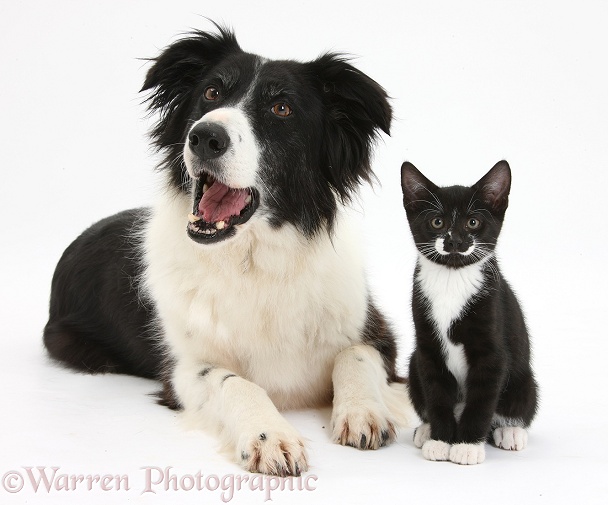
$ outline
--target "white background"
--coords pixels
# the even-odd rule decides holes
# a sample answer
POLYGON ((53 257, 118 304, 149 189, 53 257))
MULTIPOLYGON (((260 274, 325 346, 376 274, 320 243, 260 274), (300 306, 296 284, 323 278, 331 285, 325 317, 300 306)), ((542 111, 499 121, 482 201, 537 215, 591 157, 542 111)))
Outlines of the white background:
MULTIPOLYGON (((391 137, 383 136, 373 163, 381 183, 361 193, 370 285, 399 334, 403 367, 414 342, 409 306, 414 249, 401 204, 399 167, 407 158, 438 184, 472 184, 501 158, 509 160, 513 173, 512 194, 499 250, 503 271, 519 295, 533 336, 535 369, 541 388, 541 408, 525 452, 512 454, 488 447, 486 462, 474 468, 425 461, 411 442, 412 430, 404 431, 396 444, 372 453, 330 444, 328 410, 287 413, 288 417, 308 440, 314 491, 272 493, 273 503, 416 503, 452 500, 470 503, 606 503, 608 488, 606 332, 607 251, 605 201, 608 161, 607 2, 459 1, 233 1, 211 2, 105 1, 7 2, 0 1, 0 376, 0 475, 29 466, 60 467, 59 473, 128 475, 130 491, 34 491, 27 481, 21 493, 9 494, 0 486, 0 503, 204 503, 220 501, 220 490, 144 493, 144 466, 174 467, 177 474, 244 474, 217 451, 217 443, 204 433, 184 431, 173 413, 152 403, 156 383, 130 377, 77 375, 51 365, 40 345, 53 269, 64 248, 89 224, 118 210, 151 203, 155 192, 154 156, 145 137, 149 123, 138 92, 149 64, 140 58, 153 57, 178 34, 193 28, 212 28, 204 16, 233 26, 243 49, 271 58, 309 60, 330 49, 355 55, 354 63, 388 89, 395 114, 391 137)), ((263 491, 236 491, 232 503, 264 503, 263 491)))

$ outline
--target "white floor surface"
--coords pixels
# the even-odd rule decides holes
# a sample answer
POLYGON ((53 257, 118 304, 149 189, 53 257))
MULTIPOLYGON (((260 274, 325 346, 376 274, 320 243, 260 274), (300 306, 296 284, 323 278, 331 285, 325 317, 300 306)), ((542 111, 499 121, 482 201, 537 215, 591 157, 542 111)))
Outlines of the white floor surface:
POLYGON ((0 503, 116 504, 121 503, 290 503, 381 504, 385 503, 608 504, 608 372, 606 189, 608 185, 608 2, 342 1, 166 2, 154 1, 46 1, 0 2, 0 402, 0 503), (499 250, 503 271, 519 295, 533 336, 535 370, 541 387, 541 406, 525 452, 509 453, 488 446, 486 462, 473 468, 425 461, 412 442, 412 429, 402 432, 396 444, 371 453, 330 443, 329 409, 285 413, 308 441, 312 470, 280 491, 277 481, 248 475, 218 452, 217 442, 203 432, 185 431, 174 413, 153 403, 157 383, 125 376, 88 376, 71 373, 49 363, 41 344, 53 269, 64 248, 90 223, 122 209, 151 203, 155 192, 154 158, 145 135, 150 123, 138 92, 151 58, 178 34, 193 28, 212 29, 205 16, 233 27, 243 49, 271 58, 309 60, 328 50, 349 52, 356 65, 388 89, 395 114, 391 137, 383 136, 373 163, 381 184, 363 190, 360 203, 371 288, 399 334, 403 370, 414 339, 409 307, 415 253, 401 204, 399 166, 407 158, 438 184, 472 184, 501 158, 509 160, 513 173, 511 198, 499 250))

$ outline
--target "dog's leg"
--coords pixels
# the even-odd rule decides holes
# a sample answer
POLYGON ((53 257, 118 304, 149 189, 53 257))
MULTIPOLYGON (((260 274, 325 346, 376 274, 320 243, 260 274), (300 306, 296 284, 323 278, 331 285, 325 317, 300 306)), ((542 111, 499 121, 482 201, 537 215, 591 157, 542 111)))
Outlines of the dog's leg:
POLYGON ((236 461, 248 471, 283 476, 299 475, 308 469, 307 458, 303 441, 299 434, 280 414, 264 390, 255 384, 240 377, 229 370, 209 364, 181 362, 176 365, 173 374, 173 386, 187 417, 219 434, 226 447, 233 451, 236 461))
POLYGON ((362 344, 345 349, 336 358, 332 377, 334 390, 332 421, 333 437, 335 442, 363 449, 376 449, 389 443, 396 437, 396 429, 407 425, 412 408, 405 384, 395 383, 389 385, 382 357, 374 347, 362 344))

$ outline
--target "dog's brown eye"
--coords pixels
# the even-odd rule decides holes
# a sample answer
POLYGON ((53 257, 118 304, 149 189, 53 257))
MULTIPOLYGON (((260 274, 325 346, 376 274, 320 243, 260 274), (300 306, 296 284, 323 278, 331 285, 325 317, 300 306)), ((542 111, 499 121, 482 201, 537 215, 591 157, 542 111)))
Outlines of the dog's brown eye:
POLYGON ((272 110, 273 114, 280 117, 286 117, 292 114, 293 111, 289 105, 285 103, 278 103, 273 106, 271 110, 272 110))
POLYGON ((218 89, 212 86, 205 88, 204 96, 206 100, 213 101, 218 99, 220 95, 220 93, 218 89))
POLYGON ((431 220, 431 226, 436 229, 439 229, 443 228, 444 224, 444 223, 443 219, 437 217, 431 220))

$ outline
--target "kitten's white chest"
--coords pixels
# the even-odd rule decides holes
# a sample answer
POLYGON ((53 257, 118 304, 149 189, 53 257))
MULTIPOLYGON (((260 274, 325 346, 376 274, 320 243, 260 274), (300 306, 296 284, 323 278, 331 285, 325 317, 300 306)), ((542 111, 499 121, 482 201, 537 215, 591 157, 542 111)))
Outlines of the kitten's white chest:
POLYGON ((479 293, 483 286, 484 280, 483 270, 485 261, 457 269, 449 268, 432 262, 421 255, 419 259, 419 270, 416 278, 420 290, 428 302, 428 316, 436 328, 436 336, 440 339, 447 368, 457 380, 463 391, 468 369, 463 344, 454 344, 449 338, 450 326, 461 317, 470 301, 479 293))

